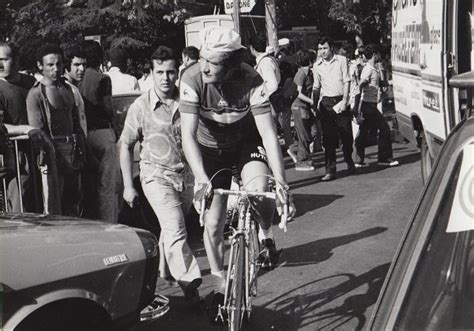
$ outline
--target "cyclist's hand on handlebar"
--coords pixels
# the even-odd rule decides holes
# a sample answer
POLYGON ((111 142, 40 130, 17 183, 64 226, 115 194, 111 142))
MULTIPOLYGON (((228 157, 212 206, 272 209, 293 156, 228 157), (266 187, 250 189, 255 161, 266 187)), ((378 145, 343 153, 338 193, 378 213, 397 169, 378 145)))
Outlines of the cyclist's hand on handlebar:
POLYGON ((277 183, 276 188, 276 205, 277 211, 279 216, 283 216, 285 213, 285 207, 287 214, 287 221, 291 220, 294 216, 296 212, 296 208, 295 207, 293 198, 289 190, 288 186, 283 186, 277 183))
POLYGON ((199 214, 205 209, 209 209, 210 206, 212 202, 213 196, 213 192, 212 185, 205 183, 196 183, 194 187, 194 192, 193 203, 196 210, 199 214), (203 206, 203 202, 204 204, 204 209, 203 206))

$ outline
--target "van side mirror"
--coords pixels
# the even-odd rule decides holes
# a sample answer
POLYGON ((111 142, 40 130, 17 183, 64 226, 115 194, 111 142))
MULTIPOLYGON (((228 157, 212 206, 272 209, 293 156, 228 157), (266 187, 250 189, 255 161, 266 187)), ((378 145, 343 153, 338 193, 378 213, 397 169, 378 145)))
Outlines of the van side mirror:
POLYGON ((474 88, 474 71, 469 71, 471 72, 468 72, 452 76, 449 80, 449 86, 451 87, 465 89, 474 88))

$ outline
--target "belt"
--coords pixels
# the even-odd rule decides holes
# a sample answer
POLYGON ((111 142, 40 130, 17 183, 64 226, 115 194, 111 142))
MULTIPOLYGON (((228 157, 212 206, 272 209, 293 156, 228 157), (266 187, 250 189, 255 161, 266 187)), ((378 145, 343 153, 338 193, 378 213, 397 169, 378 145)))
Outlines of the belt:
POLYGON ((106 124, 97 126, 88 127, 88 131, 91 131, 103 129, 107 129, 114 128, 114 127, 112 123, 110 123, 106 124))
POLYGON ((51 139, 55 142, 62 142, 67 143, 76 141, 76 135, 72 135, 70 136, 56 136, 51 139))
POLYGON ((339 96, 324 96, 321 98, 334 99, 341 99, 344 97, 341 95, 339 96))

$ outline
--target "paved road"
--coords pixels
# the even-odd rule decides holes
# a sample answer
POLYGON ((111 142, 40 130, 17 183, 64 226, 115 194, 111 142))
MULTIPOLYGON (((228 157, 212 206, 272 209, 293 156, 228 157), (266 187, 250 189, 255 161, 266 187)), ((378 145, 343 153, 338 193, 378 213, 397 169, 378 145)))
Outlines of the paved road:
MULTIPOLYGON (((347 176, 344 163, 339 165, 339 180, 327 183, 319 181, 323 171, 323 157, 320 153, 313 156, 318 168, 315 172, 296 172, 289 159, 285 159, 290 185, 294 194, 298 211, 296 220, 289 224, 288 232, 284 233, 275 227, 277 243, 283 250, 279 267, 273 271, 260 274, 259 286, 252 323, 245 328, 249 330, 354 330, 363 329, 370 315, 396 247, 422 190, 418 152, 416 148, 408 144, 394 144, 394 155, 401 162, 401 166, 394 168, 381 168, 376 166, 376 147, 368 148, 368 161, 373 165, 354 176, 347 176)), ((171 311, 161 319, 152 324, 138 326, 137 330, 218 330, 223 328, 210 326, 204 313, 195 311, 185 304, 179 289, 170 288, 159 280, 157 289, 171 298, 171 311)), ((192 242, 205 278, 200 292, 204 295, 210 292, 208 264, 200 240, 192 242)))

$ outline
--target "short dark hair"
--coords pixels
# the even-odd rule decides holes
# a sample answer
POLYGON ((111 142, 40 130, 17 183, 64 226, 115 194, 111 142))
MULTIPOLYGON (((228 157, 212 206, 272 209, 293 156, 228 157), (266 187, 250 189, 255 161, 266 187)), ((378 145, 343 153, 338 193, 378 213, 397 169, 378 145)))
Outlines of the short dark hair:
POLYGON ((296 52, 296 62, 299 67, 305 67, 310 65, 311 57, 309 51, 305 49, 303 49, 296 52))
POLYGON ((230 52, 229 56, 222 60, 221 64, 225 67, 230 68, 234 68, 240 65, 243 61, 245 53, 245 49, 239 49, 231 52, 230 52))
POLYGON ((153 70, 154 66, 154 60, 163 61, 161 62, 168 60, 174 60, 175 62, 175 68, 177 63, 176 58, 174 52, 174 50, 168 47, 164 46, 159 46, 153 53, 151 56, 151 67, 153 70))
POLYGON ((250 46, 251 46, 258 52, 265 52, 266 48, 266 41, 265 34, 255 34, 250 37, 249 42, 250 46))
POLYGON ((35 60, 41 63, 43 63, 43 57, 49 54, 59 54, 63 60, 64 56, 63 51, 59 45, 58 44, 50 43, 45 43, 44 45, 40 46, 37 50, 35 54, 35 60))
POLYGON ((124 49, 120 48, 112 48, 109 53, 109 58, 112 66, 116 66, 116 67, 120 68, 121 71, 126 71, 127 67, 127 61, 128 55, 126 51, 124 49))
POLYGON ((76 44, 66 49, 64 56, 64 65, 66 69, 70 70, 71 63, 72 61, 75 57, 80 58, 86 58, 86 57, 80 45, 76 44))
POLYGON ((1 41, 0 42, 0 47, 4 47, 9 48, 11 52, 11 56, 14 62, 18 60, 19 54, 18 48, 14 44, 1 41))
POLYGON ((329 48, 333 48, 334 44, 333 39, 328 36, 324 36, 321 38, 320 39, 318 43, 320 45, 324 45, 322 44, 329 43, 327 44, 331 47, 329 48))
POLYGON ((87 61, 87 67, 94 67, 94 68, 98 67, 102 64, 103 58, 103 51, 101 46, 97 41, 91 40, 86 40, 81 43, 81 45, 82 51, 87 61))
POLYGON ((378 53, 378 49, 377 45, 373 44, 370 44, 366 46, 364 50, 364 55, 367 60, 370 60, 373 56, 374 54, 378 53))
POLYGON ((184 47, 182 54, 183 54, 193 60, 199 60, 199 53, 200 55, 198 48, 197 48, 194 46, 189 46, 185 48, 184 47))

